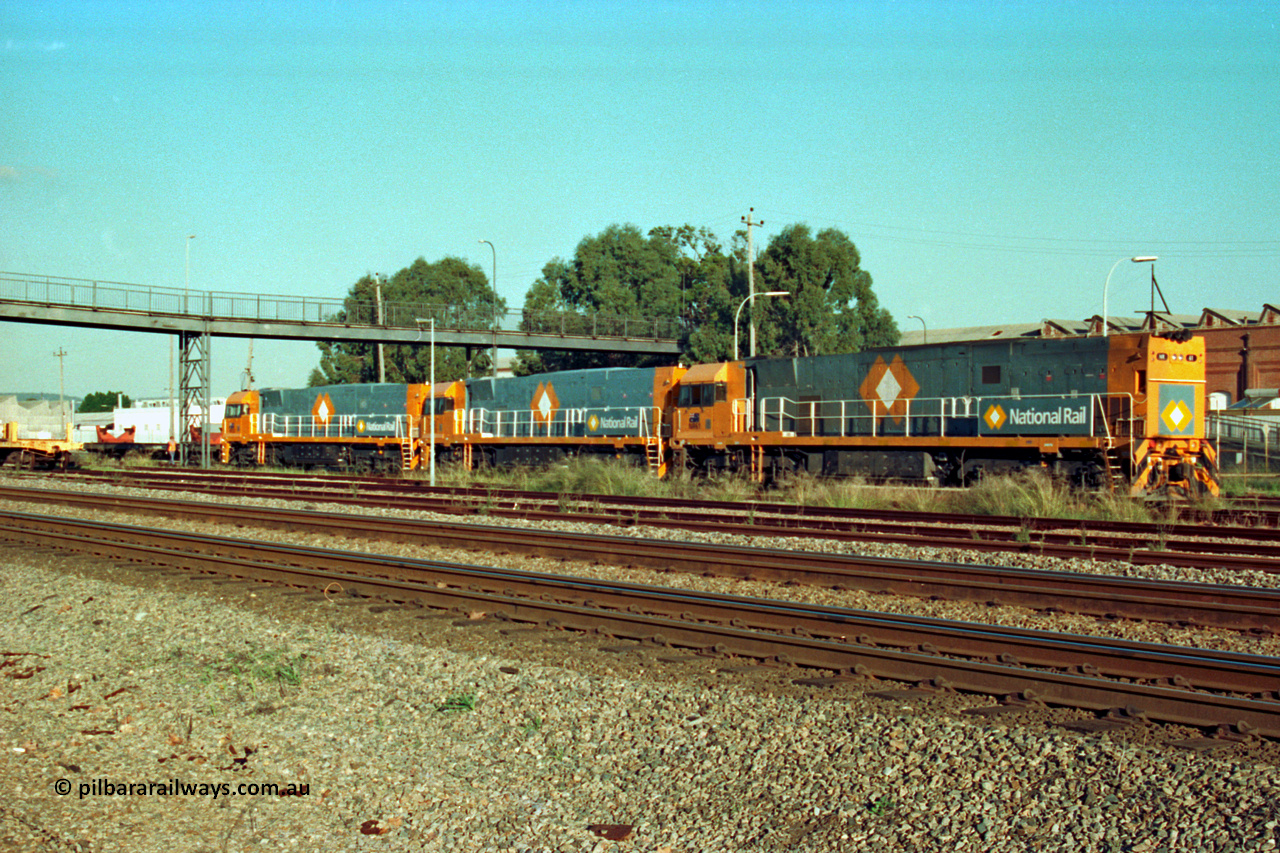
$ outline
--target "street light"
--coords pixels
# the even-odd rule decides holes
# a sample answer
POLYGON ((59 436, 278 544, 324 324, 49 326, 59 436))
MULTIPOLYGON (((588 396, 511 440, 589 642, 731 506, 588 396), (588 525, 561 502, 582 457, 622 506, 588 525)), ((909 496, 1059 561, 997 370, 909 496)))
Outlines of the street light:
POLYGON ((1121 258, 1114 263, 1109 272, 1104 287, 1104 309, 1102 319, 1102 336, 1108 336, 1108 298, 1109 282, 1112 275, 1117 267, 1126 260, 1137 263, 1149 262, 1153 264, 1158 260, 1158 256, 1137 256, 1130 258, 1121 258))
POLYGON ((744 299, 735 313, 734 334, 734 361, 739 360, 739 350, 738 343, 740 314, 743 307, 757 297, 783 297, 791 295, 788 291, 771 291, 769 292, 753 293, 744 299))
POLYGON ((919 316, 915 315, 908 315, 907 319, 915 319, 920 321, 922 325, 923 335, 923 343, 927 344, 927 327, 923 318, 919 316))
POLYGON ((414 318, 419 328, 419 339, 421 332, 421 325, 425 322, 430 323, 430 357, 429 382, 430 396, 427 404, 429 415, 429 485, 434 488, 436 484, 436 472, 435 451, 436 443, 435 420, 436 415, 435 408, 435 316, 428 318, 414 318))
POLYGON ((487 244, 490 246, 492 255, 492 266, 493 272, 491 280, 491 288, 493 291, 495 300, 494 305, 494 340, 492 353, 493 369, 493 374, 496 378, 498 368, 496 339, 497 340, 497 301, 498 296, 496 286, 496 250, 492 242, 482 239, 477 242, 481 244, 487 244))

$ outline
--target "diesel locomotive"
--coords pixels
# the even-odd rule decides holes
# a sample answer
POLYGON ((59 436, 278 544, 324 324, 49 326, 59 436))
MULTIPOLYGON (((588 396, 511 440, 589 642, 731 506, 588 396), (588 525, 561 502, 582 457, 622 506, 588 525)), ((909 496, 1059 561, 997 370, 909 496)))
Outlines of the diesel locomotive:
POLYGON ((1204 341, 1184 334, 1134 334, 1092 338, 1026 339, 901 347, 805 358, 763 358, 703 365, 570 371, 523 377, 480 378, 428 385, 370 385, 239 392, 229 398, 223 428, 223 460, 237 465, 297 465, 390 472, 422 467, 430 457, 468 467, 548 463, 570 456, 595 455, 629 459, 661 476, 676 468, 708 473, 741 471, 762 482, 795 473, 963 485, 993 474, 1040 467, 1086 488, 1121 490, 1137 495, 1218 493, 1219 480, 1213 448, 1205 438, 1204 341))

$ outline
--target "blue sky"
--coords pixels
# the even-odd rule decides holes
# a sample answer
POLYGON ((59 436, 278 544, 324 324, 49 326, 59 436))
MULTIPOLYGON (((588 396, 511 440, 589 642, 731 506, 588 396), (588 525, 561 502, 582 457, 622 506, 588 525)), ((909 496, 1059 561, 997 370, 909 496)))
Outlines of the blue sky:
MULTIPOLYGON (((490 270, 489 239, 496 248, 498 290, 516 308, 545 263, 613 223, 706 226, 727 243, 750 206, 764 223, 763 240, 792 222, 841 229, 856 242, 881 302, 909 329, 920 314, 931 328, 1087 316, 1101 312, 1103 281, 1116 258, 1157 253, 1156 274, 1173 310, 1193 314, 1208 306, 1255 310, 1280 300, 1280 108, 1280 5, 1268 2, 554 2, 65 2, 6 0, 0 3, 0 271, 182 287, 189 233, 192 289, 340 297, 365 272, 392 273, 420 257, 460 256, 490 270)), ((0 391, 57 391, 57 349, 65 348, 67 393, 112 389, 159 396, 168 386, 168 341, 162 337, 4 324, 0 326, 0 391)), ((259 386, 301 386, 319 356, 312 344, 257 343, 253 367, 259 386)), ((1146 303, 1148 268, 1124 264, 1111 280, 1111 313, 1133 313, 1146 303)), ((238 388, 248 344, 220 339, 213 344, 215 394, 238 388)))

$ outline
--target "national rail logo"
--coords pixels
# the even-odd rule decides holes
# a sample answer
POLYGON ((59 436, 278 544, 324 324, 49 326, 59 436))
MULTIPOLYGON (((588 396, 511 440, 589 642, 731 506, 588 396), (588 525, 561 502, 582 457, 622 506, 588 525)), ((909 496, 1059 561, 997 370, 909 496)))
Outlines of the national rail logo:
POLYGON ((558 398, 551 383, 539 383, 531 402, 534 421, 549 425, 560 405, 558 398))
POLYGON ((1177 433, 1185 430, 1192 416, 1188 408, 1182 400, 1176 399, 1165 406, 1161 413, 1161 420, 1170 431, 1177 433))
POLYGON ((335 412, 334 405, 330 396, 326 393, 322 393, 316 397, 312 407, 311 412, 317 424, 321 426, 327 426, 335 412))
POLYGON ((900 355, 894 355, 892 362, 887 362, 880 355, 876 358, 859 388, 860 396, 876 416, 888 415, 897 423, 907 414, 908 404, 920 391, 919 385, 900 355))
POLYGON ((1003 426, 1007 419, 1007 415, 1003 407, 998 404, 992 404, 983 416, 984 420, 991 429, 998 430, 1003 426))

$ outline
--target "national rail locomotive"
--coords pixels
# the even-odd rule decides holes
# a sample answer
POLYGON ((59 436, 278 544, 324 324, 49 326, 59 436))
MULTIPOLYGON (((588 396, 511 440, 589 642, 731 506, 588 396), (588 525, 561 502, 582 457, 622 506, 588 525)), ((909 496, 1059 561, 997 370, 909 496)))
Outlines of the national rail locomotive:
POLYGON ((741 471, 762 482, 795 473, 921 481, 941 485, 969 484, 987 475, 1040 467, 1086 488, 1125 490, 1137 495, 1217 493, 1217 462, 1204 432, 1204 339, 1183 335, 1135 334, 1091 338, 1025 339, 900 347, 807 358, 764 358, 702 365, 569 371, 523 377, 479 378, 429 385, 371 385, 244 391, 229 397, 223 427, 223 461, 239 465, 292 465, 389 472, 423 467, 430 458, 467 466, 547 463, 579 454, 628 458, 660 475, 677 468, 709 473, 741 471))

